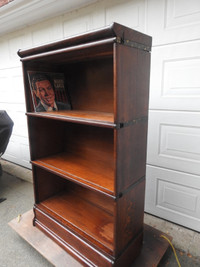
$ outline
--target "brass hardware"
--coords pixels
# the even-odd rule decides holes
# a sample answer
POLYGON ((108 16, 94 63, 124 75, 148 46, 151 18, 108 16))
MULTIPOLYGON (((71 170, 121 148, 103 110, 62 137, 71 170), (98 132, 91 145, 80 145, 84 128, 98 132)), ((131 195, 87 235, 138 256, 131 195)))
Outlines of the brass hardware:
POLYGON ((144 116, 146 117, 136 118, 135 120, 127 121, 122 123, 118 123, 116 124, 116 128, 118 129, 130 126, 135 124, 144 122, 148 121, 148 116, 144 116))
POLYGON ((116 39, 116 43, 122 44, 135 48, 145 51, 149 52, 151 51, 151 47, 149 46, 145 46, 147 45, 142 44, 126 39, 122 39, 122 38, 118 36, 116 39))
POLYGON ((118 36, 116 38, 116 42, 120 44, 122 43, 122 38, 118 36))

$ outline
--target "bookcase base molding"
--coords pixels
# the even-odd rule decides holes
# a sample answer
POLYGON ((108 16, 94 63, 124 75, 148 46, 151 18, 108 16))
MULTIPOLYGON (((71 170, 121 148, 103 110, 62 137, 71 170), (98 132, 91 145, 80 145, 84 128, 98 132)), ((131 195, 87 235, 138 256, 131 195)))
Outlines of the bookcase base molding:
MULTIPOLYGON (((31 210, 21 215, 20 223, 17 217, 13 219, 13 220, 9 222, 9 226, 25 240, 54 266, 61 266, 80 267, 84 265, 80 263, 80 258, 77 262, 75 255, 72 259, 71 255, 64 250, 61 245, 59 245, 50 237, 42 231, 37 227, 33 227, 32 222, 33 215, 33 211, 31 210)), ((138 267, 142 267, 157 266, 161 260, 170 244, 160 236, 165 234, 149 226, 144 224, 144 228, 143 241, 142 249, 139 255, 130 266, 138 267)), ((172 240, 171 236, 165 235, 168 239, 172 240)), ((120 266, 126 266, 124 261, 120 266)), ((134 249, 129 252, 134 254, 134 249)), ((89 263, 86 264, 86 260, 84 264, 90 266, 89 263)), ((69 249, 71 252, 71 248, 69 245, 69 249)), ((102 266, 102 264, 99 265, 102 266)))
POLYGON ((112 256, 102 250, 102 251, 94 247, 92 243, 86 242, 83 238, 79 237, 69 230, 70 229, 63 228, 63 226, 40 210, 36 208, 34 210, 37 219, 34 220, 34 225, 52 239, 65 250, 85 266, 129 266, 133 263, 134 259, 138 256, 140 252, 143 239, 143 231, 139 234, 135 238, 127 247, 125 251, 117 257, 112 256))

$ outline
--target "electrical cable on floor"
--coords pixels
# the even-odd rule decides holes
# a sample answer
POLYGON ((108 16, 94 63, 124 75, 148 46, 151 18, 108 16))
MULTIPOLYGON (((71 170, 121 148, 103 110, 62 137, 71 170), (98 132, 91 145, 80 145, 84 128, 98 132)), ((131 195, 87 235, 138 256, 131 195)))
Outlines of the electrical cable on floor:
POLYGON ((162 235, 159 237, 161 237, 168 241, 168 242, 172 248, 172 249, 174 253, 174 255, 176 259, 178 266, 181 267, 181 265, 178 258, 176 251, 172 243, 166 236, 162 235))

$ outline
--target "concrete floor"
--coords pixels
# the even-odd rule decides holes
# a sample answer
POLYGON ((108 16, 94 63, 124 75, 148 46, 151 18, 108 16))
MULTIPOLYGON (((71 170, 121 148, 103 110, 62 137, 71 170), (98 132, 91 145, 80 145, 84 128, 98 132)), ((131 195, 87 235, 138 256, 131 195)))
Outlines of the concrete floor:
POLYGON ((20 214, 21 214, 33 208, 33 193, 32 184, 26 181, 19 179, 14 176, 9 174, 3 173, 0 179, 0 198, 6 198, 6 200, 0 203, 0 267, 48 267, 52 266, 40 255, 25 241, 16 233, 8 226, 8 222, 15 218, 20 214))
MULTIPOLYGON (((31 182, 31 171, 8 162, 1 160, 3 170, 3 174, 0 179, 0 198, 6 198, 6 200, 0 203, 0 267, 41 267, 51 267, 52 265, 48 262, 34 249, 15 232, 8 226, 8 222, 20 215, 33 208, 33 186, 31 182)), ((173 243, 175 247, 182 267, 195 267, 200 266, 200 234, 185 228, 147 214, 145 214, 145 223, 150 225, 173 237, 173 243)), ((171 248, 169 248, 159 265, 159 267, 173 267, 178 266, 171 248)), ((58 267, 64 267, 63 265, 58 267)))

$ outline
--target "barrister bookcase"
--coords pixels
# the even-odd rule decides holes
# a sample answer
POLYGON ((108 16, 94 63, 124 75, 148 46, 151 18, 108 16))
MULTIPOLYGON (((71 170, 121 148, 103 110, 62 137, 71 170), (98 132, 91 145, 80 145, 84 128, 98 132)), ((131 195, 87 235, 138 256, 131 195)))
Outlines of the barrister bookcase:
POLYGON ((35 199, 33 224, 56 242, 85 266, 128 266, 132 264, 142 249, 146 157, 150 61, 151 37, 116 23, 107 27, 55 42, 29 49, 17 51, 21 58, 23 70, 30 147, 35 199), (34 112, 28 77, 28 71, 60 72, 64 73, 72 109, 68 110, 44 112, 34 112))

